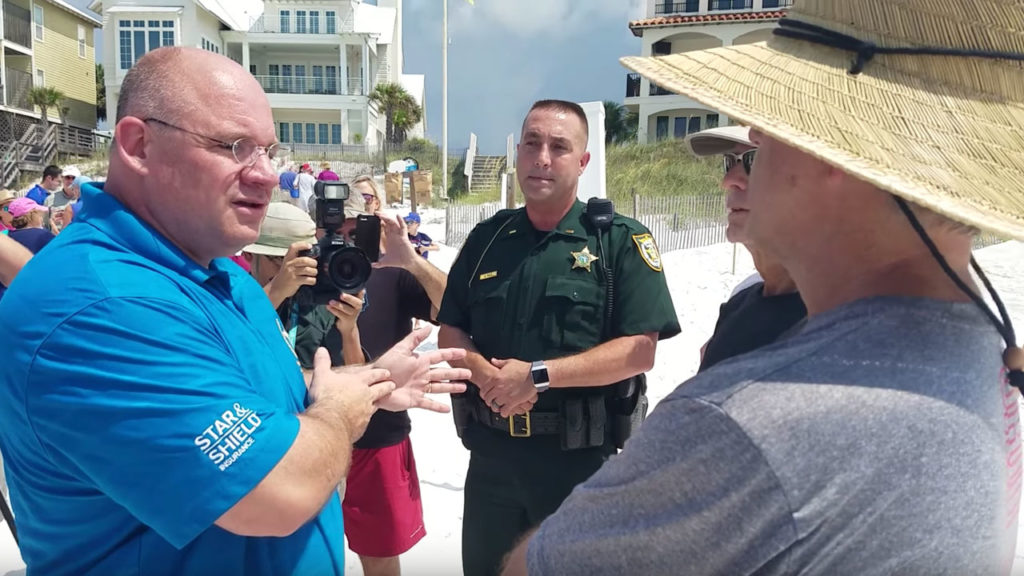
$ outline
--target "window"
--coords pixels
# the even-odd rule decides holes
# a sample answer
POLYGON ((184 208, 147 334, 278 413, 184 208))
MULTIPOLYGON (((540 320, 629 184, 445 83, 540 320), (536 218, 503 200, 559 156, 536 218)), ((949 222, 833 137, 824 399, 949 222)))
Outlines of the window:
POLYGON ((719 114, 707 114, 705 121, 705 129, 715 128, 719 126, 720 121, 719 114))
POLYGON ((174 22, 170 20, 162 21, 162 46, 173 46, 175 42, 174 41, 174 22))
POLYGON ((337 66, 326 66, 326 75, 327 79, 326 86, 328 94, 339 94, 337 83, 337 66))
POLYGON ((290 10, 280 10, 280 29, 281 33, 290 33, 290 10))
POLYGON ((327 123, 321 123, 318 125, 319 129, 319 144, 326 144, 329 142, 328 137, 328 130, 329 128, 327 123))
POLYGON ((303 143, 303 132, 302 123, 292 123, 292 129, 293 141, 296 143, 303 143))
POLYGON ((667 139, 668 135, 669 117, 667 116, 658 116, 656 119, 656 140, 660 141, 667 139))
POLYGON ((42 6, 38 4, 33 4, 33 18, 35 39, 39 41, 44 41, 44 11, 42 6))
POLYGON ((313 93, 318 94, 324 94, 323 66, 312 65, 313 93))
POLYGON ((673 137, 677 139, 682 139, 686 137, 686 133, 687 117, 675 117, 674 120, 673 133, 673 137))
POLYGON ((78 47, 78 50, 80 58, 85 58, 86 56, 87 43, 86 38, 86 30, 84 26, 79 24, 77 27, 78 47))
MULTIPOLYGON (((118 24, 119 30, 119 62, 121 70, 126 70, 130 68, 147 52, 162 46, 171 46, 175 44, 175 22, 171 20, 160 21, 156 20, 120 20, 118 24)), ((208 41, 204 40, 203 44, 205 48, 208 41)))
POLYGON ((202 48, 207 51, 213 52, 219 54, 219 47, 216 43, 205 38, 202 38, 202 48))
POLYGON ((306 88, 307 84, 306 71, 306 65, 295 65, 295 93, 300 94, 307 94, 308 92, 306 88))
POLYGON ((268 84, 263 88, 271 93, 278 93, 280 89, 280 77, 279 66, 276 64, 270 64, 268 67, 268 84))
POLYGON ((701 116, 694 116, 689 118, 688 129, 688 133, 692 134, 701 131, 701 116))
POLYGON ((41 69, 36 69, 36 87, 43 87, 46 85, 45 80, 45 72, 41 69))
POLYGON ((255 64, 250 64, 249 68, 250 74, 254 75, 253 76, 257 75, 257 68, 255 64))
POLYGON ((306 19, 306 10, 296 10, 296 19, 295 32, 300 34, 304 34, 307 32, 306 19))
POLYGON ((316 142, 316 125, 313 123, 305 123, 305 135, 306 143, 315 144, 316 142))
POLYGON ((281 88, 284 93, 292 93, 292 65, 281 65, 281 88))
POLYGON ((331 144, 341 144, 341 124, 331 124, 331 144))
POLYGON ((668 41, 660 41, 652 44, 652 51, 653 55, 657 56, 668 55, 672 53, 672 43, 668 41))
POLYGON ((290 139, 290 125, 286 122, 281 122, 279 128, 279 141, 282 143, 289 143, 290 139))
POLYGON ((711 0, 710 6, 710 10, 714 11, 727 10, 732 10, 751 9, 753 5, 752 0, 711 0))
POLYGON ((337 17, 335 11, 325 11, 326 27, 326 34, 337 34, 337 17))
POLYGON ((312 9, 309 13, 309 28, 311 34, 319 34, 319 28, 320 30, 319 21, 319 11, 312 11, 312 9))

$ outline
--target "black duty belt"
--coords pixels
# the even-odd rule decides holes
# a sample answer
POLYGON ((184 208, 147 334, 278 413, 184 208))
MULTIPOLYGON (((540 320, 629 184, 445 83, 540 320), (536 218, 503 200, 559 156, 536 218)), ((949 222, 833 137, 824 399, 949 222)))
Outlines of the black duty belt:
POLYGON ((562 418, 558 412, 529 412, 524 415, 515 415, 506 418, 488 408, 480 400, 474 401, 476 421, 484 425, 507 433, 512 437, 530 437, 534 435, 552 435, 561 433, 562 418))

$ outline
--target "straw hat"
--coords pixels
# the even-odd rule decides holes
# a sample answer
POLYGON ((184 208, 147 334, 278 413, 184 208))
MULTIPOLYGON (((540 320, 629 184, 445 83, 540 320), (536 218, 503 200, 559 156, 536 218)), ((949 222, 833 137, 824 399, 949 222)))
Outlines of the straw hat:
POLYGON ((1010 237, 1024 240, 1024 53, 1024 4, 1019 0, 899 0, 797 0, 768 42, 688 52, 655 58, 624 57, 621 63, 665 88, 683 94, 885 190, 958 221, 1010 237), (954 55, 934 55, 939 48, 954 55))
POLYGON ((308 214, 300 209, 288 203, 282 202, 274 202, 269 205, 256 242, 244 248, 243 251, 250 253, 271 256, 285 256, 292 243, 304 241, 314 245, 317 241, 315 236, 316 230, 315 224, 308 214))
POLYGON ((710 156, 722 154, 733 151, 736 144, 740 144, 753 147, 754 145, 749 138, 749 127, 743 126, 726 126, 707 129, 688 135, 685 141, 695 155, 700 156, 710 156))

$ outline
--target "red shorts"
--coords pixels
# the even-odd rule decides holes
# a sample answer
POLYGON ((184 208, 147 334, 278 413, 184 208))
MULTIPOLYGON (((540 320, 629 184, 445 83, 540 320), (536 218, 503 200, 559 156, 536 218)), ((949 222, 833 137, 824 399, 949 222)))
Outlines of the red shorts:
POLYGON ((377 449, 354 449, 343 502, 344 527, 350 549, 358 555, 383 558, 397 556, 407 551, 425 536, 419 484, 410 438, 406 437, 404 441, 396 445, 377 449))

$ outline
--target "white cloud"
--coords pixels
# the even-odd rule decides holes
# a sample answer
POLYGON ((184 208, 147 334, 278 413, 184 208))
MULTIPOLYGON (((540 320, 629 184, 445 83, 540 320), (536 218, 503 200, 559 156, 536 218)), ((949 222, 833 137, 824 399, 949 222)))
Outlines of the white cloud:
POLYGON ((452 28, 485 31, 487 26, 497 26, 525 38, 546 34, 571 35, 595 20, 605 21, 620 20, 624 27, 628 20, 639 17, 644 11, 644 0, 589 0, 582 2, 574 0, 476 0, 474 7, 457 0, 449 0, 450 22, 452 28))

